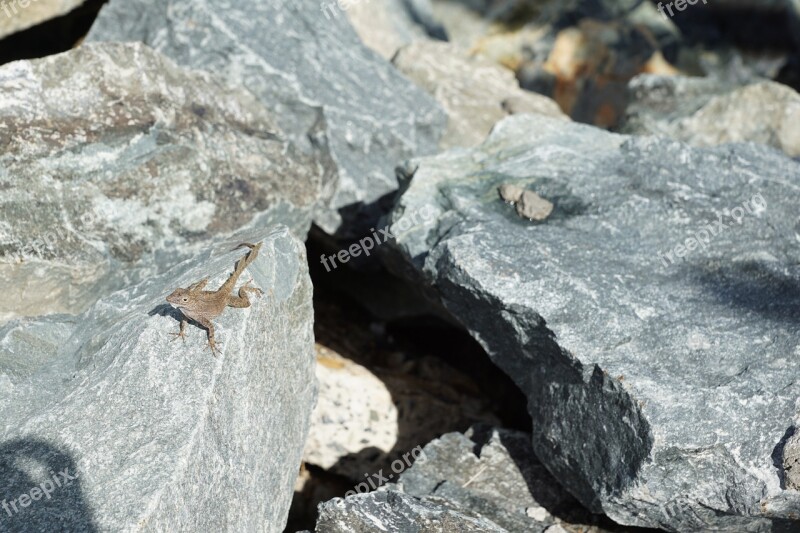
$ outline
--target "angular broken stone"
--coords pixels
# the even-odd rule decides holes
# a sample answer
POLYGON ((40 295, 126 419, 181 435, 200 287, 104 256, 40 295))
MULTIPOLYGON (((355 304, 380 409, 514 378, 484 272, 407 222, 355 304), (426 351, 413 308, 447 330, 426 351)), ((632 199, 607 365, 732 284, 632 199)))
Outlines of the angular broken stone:
POLYGON ((800 491, 800 433, 796 432, 785 442, 783 449, 782 465, 784 472, 784 478, 785 488, 793 490, 800 491))
POLYGON ((360 494, 343 499, 337 498, 319 505, 319 517, 315 529, 316 533, 354 533, 379 530, 390 532, 417 533, 507 533, 507 530, 485 518, 449 508, 441 504, 418 499, 395 490, 384 490, 365 494, 360 494))
POLYGON ((792 157, 800 156, 800 94, 784 85, 769 81, 753 83, 740 87, 711 79, 670 76, 641 75, 633 79, 629 85, 631 101, 626 112, 626 122, 620 130, 627 133, 664 135, 698 146, 709 146, 734 142, 754 142, 771 146, 783 151, 792 157))
POLYGON ((432 41, 418 41, 400 49, 392 61, 400 71, 436 98, 448 114, 448 129, 440 144, 443 149, 458 146, 472 146, 483 141, 495 123, 509 114, 508 108, 502 104, 512 98, 517 109, 559 118, 567 119, 553 99, 521 90, 512 71, 487 61, 469 58, 466 51, 448 43, 432 41))
MULTIPOLYGON (((530 436, 521 432, 476 425, 464 434, 448 433, 426 445, 421 458, 402 474, 398 482, 404 493, 432 502, 446 500, 449 506, 476 512, 509 531, 549 531, 550 527, 563 524, 571 530, 599 532, 607 530, 596 523, 601 518, 588 512, 564 489, 536 458, 531 447, 530 436)), ((605 525, 614 526, 607 518, 603 518, 605 525)))
POLYGON ((278 125, 299 143, 305 140, 307 150, 329 152, 334 164, 335 181, 327 190, 315 216, 315 222, 330 235, 342 228, 341 238, 364 235, 384 211, 380 199, 398 188, 394 168, 410 156, 433 153, 444 127, 445 115, 435 101, 362 44, 345 17, 325 17, 325 6, 317 0, 244 0, 221 7, 211 0, 173 0, 167 7, 149 0, 113 0, 104 6, 86 40, 91 41, 143 41, 182 65, 214 72, 235 86, 247 88, 276 116, 278 125), (319 121, 325 130, 311 143, 307 138, 308 129, 319 121))
POLYGON ((532 191, 526 189, 516 204, 516 212, 520 217, 535 221, 541 221, 547 218, 552 212, 554 208, 553 204, 532 191))
POLYGON ((324 171, 329 162, 301 153, 277 125, 273 117, 250 93, 230 86, 210 74, 179 68, 169 59, 141 44, 93 43, 53 57, 7 64, 0 68, 0 266, 0 319, 59 312, 80 313, 106 292, 147 277, 207 246, 209 237, 228 234, 250 224, 258 226, 285 223, 304 239, 317 204, 331 181, 324 171))
POLYGON ((587 126, 530 115, 505 118, 481 147, 413 161, 403 169, 409 184, 390 216, 390 229, 423 207, 436 216, 398 235, 387 263, 397 273, 426 284, 527 395, 533 423, 533 449, 550 472, 591 511, 606 513, 618 523, 674 530, 764 531, 793 524, 800 514, 800 493, 781 488, 782 467, 772 455, 792 424, 800 391, 799 267, 797 206, 800 201, 800 164, 769 148, 751 144, 698 149, 662 138, 621 136, 587 126), (498 205, 495 189, 505 182, 532 188, 559 206, 544 225, 522 224, 498 205))
POLYGON ((106 296, 78 317, 60 316, 15 320, 0 329, 0 502, 17 500, 18 513, 0 512, 0 531, 225 531, 283 531, 315 397, 312 290, 303 245, 285 227, 239 235, 237 240, 208 245, 203 252, 161 274, 106 296), (210 275, 209 288, 215 288, 226 280, 243 251, 229 251, 238 242, 264 240, 259 255, 242 276, 240 284, 250 279, 266 293, 244 309, 227 308, 214 322, 220 355, 214 357, 208 348, 205 331, 189 324, 185 342, 172 341, 181 317, 163 299, 173 290, 210 275), (50 495, 21 508, 18 499, 63 469, 78 477, 69 486, 53 488, 50 495))
POLYGON ((540 221, 546 219, 552 212, 554 207, 552 203, 542 198, 534 192, 513 184, 504 184, 497 188, 500 196, 504 201, 514 204, 517 214, 521 217, 530 220, 540 221))

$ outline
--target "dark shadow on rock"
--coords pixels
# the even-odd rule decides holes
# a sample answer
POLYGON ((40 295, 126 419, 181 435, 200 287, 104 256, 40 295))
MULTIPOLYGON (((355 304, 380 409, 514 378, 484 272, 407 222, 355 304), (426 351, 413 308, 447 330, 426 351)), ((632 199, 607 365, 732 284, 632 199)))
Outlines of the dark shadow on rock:
POLYGON ((757 314, 768 320, 795 324, 800 322, 800 270, 796 269, 793 277, 784 272, 768 269, 762 262, 749 261, 740 263, 712 266, 690 267, 689 279, 697 280, 702 286, 719 304, 743 311, 757 314))
POLYGON ((169 304, 160 304, 148 312, 148 316, 154 316, 156 315, 164 317, 170 317, 174 319, 179 322, 183 320, 184 316, 181 311, 169 304))
POLYGON ((784 463, 783 461, 784 457, 784 449, 787 442, 795 433, 796 429, 794 426, 788 428, 784 435, 776 445, 772 452, 771 457, 773 464, 777 470, 780 482, 781 489, 786 490, 784 463))
POLYGON ((0 444, 0 530, 4 533, 32 533, 49 532, 92 533, 98 531, 93 519, 91 510, 84 499, 80 476, 76 463, 69 454, 44 441, 33 439, 16 439, 0 444))

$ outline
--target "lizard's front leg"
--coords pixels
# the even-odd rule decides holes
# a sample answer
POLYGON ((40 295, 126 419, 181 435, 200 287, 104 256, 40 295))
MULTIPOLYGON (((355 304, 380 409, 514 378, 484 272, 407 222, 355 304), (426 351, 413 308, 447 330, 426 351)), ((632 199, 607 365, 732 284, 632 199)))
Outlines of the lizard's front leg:
POLYGON ((180 322, 179 332, 177 333, 169 333, 175 337, 173 341, 177 339, 177 338, 181 338, 185 344, 185 327, 188 321, 185 317, 183 317, 180 322))
POLYGON ((214 328, 213 324, 210 320, 200 317, 196 317, 195 321, 205 328, 207 329, 207 336, 208 344, 212 352, 212 355, 217 356, 217 352, 214 334, 214 328))

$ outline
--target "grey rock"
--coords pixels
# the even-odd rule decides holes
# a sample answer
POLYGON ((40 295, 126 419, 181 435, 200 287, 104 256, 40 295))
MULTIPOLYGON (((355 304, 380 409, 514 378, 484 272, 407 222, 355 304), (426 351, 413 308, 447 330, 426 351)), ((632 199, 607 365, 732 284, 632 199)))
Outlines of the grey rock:
MULTIPOLYGON (((248 92, 231 87, 212 75, 180 68, 170 60, 142 44, 92 43, 57 56, 8 64, 0 68, 0 286, 0 319, 60 312, 81 313, 102 294, 150 276, 205 247, 211 237, 228 234, 250 224, 258 228, 283 222, 304 239, 317 204, 332 180, 324 171, 331 162, 302 153, 278 127, 272 115, 248 92)), ((321 126, 316 124, 307 134, 314 137, 321 126)))
POLYGON ((796 490, 800 490, 800 433, 795 431, 792 435, 786 442, 783 449, 782 462, 785 478, 784 480, 786 489, 796 490))
POLYGON ((67 13, 83 4, 85 0, 29 0, 25 2, 7 0, 0 4, 0 12, 4 15, 0 17, 0 38, 13 34, 67 13))
MULTIPOLYGON (((391 60, 398 49, 416 40, 427 39, 427 33, 424 28, 416 23, 413 14, 404 0, 385 0, 377 2, 369 0, 362 0, 346 6, 346 15, 358 35, 366 46, 376 52, 387 60, 391 60)), ((340 16, 338 10, 326 8, 325 12, 328 17, 340 16)))
POLYGON ((618 523, 682 530, 764 531, 788 524, 800 514, 800 494, 780 488, 781 468, 772 455, 793 421, 800 384, 797 312, 800 308, 797 204, 800 199, 800 165, 772 149, 752 144, 699 149, 665 139, 625 137, 589 127, 532 115, 505 118, 481 147, 414 161, 403 168, 408 184, 390 217, 390 227, 410 227, 402 218, 424 207, 437 209, 435 218, 397 235, 392 270, 427 284, 529 398, 535 454, 564 486, 593 512, 603 511, 618 523), (504 182, 532 188, 555 203, 553 214, 542 224, 523 223, 497 200, 496 188, 504 182))
POLYGON ((482 517, 466 515, 443 504, 420 500, 399 491, 387 489, 381 491, 350 496, 345 499, 337 498, 319 505, 319 517, 315 531, 319 533, 366 533, 378 530, 390 533, 506 533, 507 530, 482 517))
POLYGON ((594 517, 587 511, 562 487, 536 458, 531 447, 530 434, 476 425, 465 434, 449 433, 425 446, 419 459, 401 475, 398 484, 404 492, 424 500, 447 500, 449 505, 477 512, 509 531, 541 532, 556 524, 563 523, 572 529, 587 530, 594 517))
POLYGON ((259 256, 244 274, 266 292, 247 309, 228 309, 215 321, 221 352, 217 359, 208 351, 204 330, 190 326, 186 343, 169 341, 179 322, 163 299, 172 289, 211 275, 211 288, 225 281, 242 251, 229 252, 237 240, 217 243, 163 274, 106 296, 79 317, 58 316, 17 320, 0 329, 0 501, 17 500, 63 469, 78 478, 69 486, 55 487, 50 498, 34 501, 17 513, 0 512, 0 530, 15 532, 48 531, 283 531, 316 393, 314 376, 312 287, 307 272, 304 246, 285 228, 238 235, 240 240, 265 241, 259 256))
POLYGON ((713 79, 641 75, 632 80, 629 85, 631 99, 626 112, 626 121, 621 130, 627 133, 664 135, 698 146, 709 146, 732 142, 755 142, 775 147, 794 157, 800 155, 800 94, 788 87, 777 83, 765 81, 738 87, 713 79))
POLYGON ((513 72, 490 62, 469 58, 467 52, 451 44, 431 41, 419 41, 400 49, 392 61, 399 70, 436 98, 448 114, 448 128, 440 143, 441 148, 450 148, 456 146, 472 146, 483 141, 495 123, 508 115, 509 110, 540 113, 549 116, 567 119, 552 99, 521 90, 513 72), (510 106, 502 105, 510 100, 510 106))
POLYGON ((318 121, 321 107, 329 150, 335 165, 336 180, 320 205, 314 221, 330 235, 345 225, 340 237, 362 235, 383 212, 377 201, 398 188, 394 167, 409 156, 433 153, 444 125, 445 115, 431 98, 400 75, 397 71, 362 44, 345 17, 326 17, 318 0, 227 0, 222 2, 206 0, 113 0, 105 5, 86 40, 141 40, 183 65, 212 71, 221 75, 230 83, 247 88, 275 113, 280 127, 302 140, 310 126, 318 121))

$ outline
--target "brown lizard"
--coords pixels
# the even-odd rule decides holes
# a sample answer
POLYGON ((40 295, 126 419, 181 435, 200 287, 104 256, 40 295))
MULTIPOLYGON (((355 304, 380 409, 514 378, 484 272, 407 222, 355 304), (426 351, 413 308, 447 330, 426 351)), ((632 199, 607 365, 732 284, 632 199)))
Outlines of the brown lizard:
POLYGON ((244 269, 251 264, 257 255, 263 243, 255 244, 243 243, 234 248, 249 247, 251 251, 236 263, 234 271, 225 283, 216 291, 209 291, 203 290, 210 279, 205 278, 191 285, 187 289, 179 288, 174 291, 166 298, 167 302, 180 310, 183 314, 179 332, 170 334, 185 340, 185 326, 188 321, 192 320, 207 330, 208 343, 213 355, 216 356, 216 345, 212 320, 222 314, 226 307, 245 308, 251 306, 247 292, 263 294, 261 289, 247 286, 253 281, 251 280, 244 284, 238 291, 238 296, 232 295, 232 291, 244 269))

